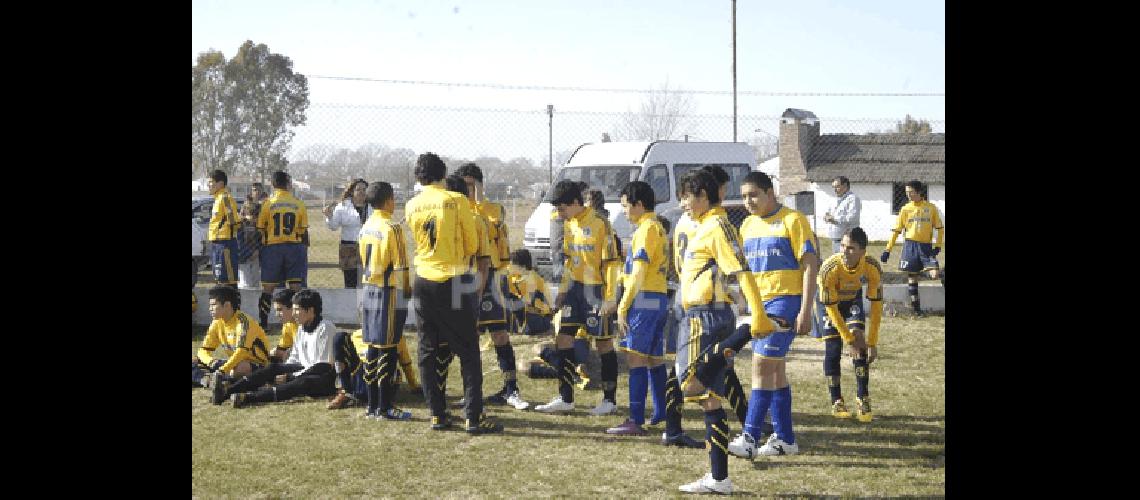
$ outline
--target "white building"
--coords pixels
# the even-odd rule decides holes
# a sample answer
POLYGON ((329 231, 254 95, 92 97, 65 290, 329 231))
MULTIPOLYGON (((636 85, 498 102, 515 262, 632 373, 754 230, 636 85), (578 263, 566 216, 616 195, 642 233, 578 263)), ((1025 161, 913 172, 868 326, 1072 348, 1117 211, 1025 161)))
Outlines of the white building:
POLYGON ((782 116, 779 141, 779 156, 760 164, 758 168, 773 177, 781 201, 795 192, 810 191, 814 202, 813 228, 818 223, 817 235, 826 239, 826 225, 823 221, 823 213, 836 201, 831 179, 843 175, 849 179, 852 191, 862 200, 860 224, 872 241, 888 240, 900 208, 907 202, 904 190, 905 182, 916 179, 927 184, 929 201, 937 206, 942 216, 946 216, 945 159, 945 134, 820 134, 819 120, 811 111, 788 108, 782 116))

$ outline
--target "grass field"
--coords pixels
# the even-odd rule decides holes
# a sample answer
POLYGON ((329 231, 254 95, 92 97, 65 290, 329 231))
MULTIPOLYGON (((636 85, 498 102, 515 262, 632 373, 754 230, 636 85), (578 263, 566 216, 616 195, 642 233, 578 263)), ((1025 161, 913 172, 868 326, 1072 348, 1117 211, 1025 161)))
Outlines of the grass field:
MULTIPOLYGON (((680 496, 676 486, 698 478, 708 470, 708 452, 659 446, 660 429, 650 429, 650 436, 635 438, 606 436, 603 429, 621 422, 628 413, 628 385, 625 373, 619 375, 616 416, 590 417, 584 412, 600 400, 601 391, 576 391, 577 410, 571 416, 555 416, 493 405, 487 411, 507 427, 503 435, 471 437, 460 431, 430 432, 422 396, 401 390, 397 404, 414 414, 410 423, 362 420, 360 408, 327 411, 323 400, 307 399, 242 409, 209 405, 207 390, 192 389, 192 494, 196 497, 441 497, 445 498, 586 497, 658 498, 680 496)), ((826 384, 821 374, 822 342, 806 337, 797 338, 789 355, 788 372, 793 385, 795 428, 801 454, 750 461, 729 457, 729 472, 740 496, 945 496, 945 317, 884 317, 881 334, 880 359, 872 365, 871 391, 876 421, 867 424, 830 417, 826 384)), ((525 400, 544 403, 557 392, 554 380, 535 380, 522 376, 519 381, 525 400)), ((485 393, 496 391, 501 384, 493 349, 482 353, 485 393)), ((691 436, 704 438, 703 414, 691 404, 686 404, 684 427, 691 436)), ((852 403, 855 385, 849 358, 843 358, 844 396, 852 403)), ((515 336, 515 350, 519 359, 527 359, 537 339, 515 336)), ((457 360, 447 383, 451 399, 458 399, 461 386, 457 360)), ((735 365, 747 389, 749 380, 747 350, 735 365)), ((205 328, 197 327, 191 349, 195 351, 205 328)), ((741 427, 731 415, 729 422, 735 435, 741 427)), ((415 332, 408 331, 410 346, 414 346, 415 332)))

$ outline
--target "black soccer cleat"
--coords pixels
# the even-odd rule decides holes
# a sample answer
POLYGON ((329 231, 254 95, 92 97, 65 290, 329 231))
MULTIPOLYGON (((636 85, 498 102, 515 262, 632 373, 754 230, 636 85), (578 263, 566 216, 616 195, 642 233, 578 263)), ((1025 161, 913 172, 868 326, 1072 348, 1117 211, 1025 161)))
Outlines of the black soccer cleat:
POLYGON ((504 429, 503 425, 496 422, 485 415, 480 415, 478 422, 475 422, 471 419, 467 419, 466 424, 466 431, 468 434, 475 435, 497 433, 502 432, 504 429))

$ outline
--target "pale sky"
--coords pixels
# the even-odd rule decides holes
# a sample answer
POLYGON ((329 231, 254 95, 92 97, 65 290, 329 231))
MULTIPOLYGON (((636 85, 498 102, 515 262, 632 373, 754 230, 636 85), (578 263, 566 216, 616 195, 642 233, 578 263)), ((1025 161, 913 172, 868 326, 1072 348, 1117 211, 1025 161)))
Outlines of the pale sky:
MULTIPOLYGON (((480 1, 451 0, 383 1, 194 1, 192 7, 192 66, 199 53, 216 48, 229 58, 247 38, 292 59, 295 70, 310 77, 310 101, 318 111, 325 105, 440 107, 544 111, 551 104, 559 111, 620 112, 638 107, 642 94, 482 89, 325 80, 322 76, 526 86, 567 86, 593 88, 651 89, 668 82, 672 89, 732 91, 731 1, 727 0, 647 0, 616 2, 612 0, 480 1)), ((824 93, 945 93, 945 1, 897 0, 835 1, 818 0, 782 1, 737 0, 737 91, 824 93)), ((907 114, 932 121, 945 120, 945 97, 739 96, 738 114, 773 118, 790 107, 812 110, 826 127, 835 119, 900 119, 907 114)), ((695 114, 732 115, 732 96, 693 95, 695 114)), ((741 131, 741 141, 750 138, 754 127, 741 131)))

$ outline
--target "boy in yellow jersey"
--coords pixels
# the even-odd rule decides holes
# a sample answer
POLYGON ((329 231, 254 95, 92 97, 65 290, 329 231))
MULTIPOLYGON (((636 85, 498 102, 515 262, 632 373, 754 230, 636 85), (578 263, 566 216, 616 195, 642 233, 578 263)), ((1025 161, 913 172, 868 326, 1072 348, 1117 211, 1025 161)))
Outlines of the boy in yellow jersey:
POLYGON ((603 400, 589 413, 596 416, 612 413, 616 408, 615 398, 617 374, 617 359, 613 347, 613 322, 617 307, 616 298, 621 255, 618 249, 617 237, 608 221, 600 217, 591 209, 584 207, 580 186, 573 181, 561 180, 553 188, 553 203, 566 221, 563 246, 566 264, 554 307, 561 310, 561 321, 556 341, 559 352, 559 395, 554 397, 550 403, 537 406, 536 410, 544 412, 564 412, 573 410, 573 380, 575 357, 573 342, 579 328, 584 324, 589 335, 594 338, 600 357, 603 400))
POLYGON ((262 204, 257 221, 257 227, 262 236, 263 246, 260 252, 260 262, 261 282, 263 291, 259 301, 259 319, 262 326, 266 326, 271 305, 271 294, 278 285, 286 285, 295 290, 300 290, 307 277, 308 216, 304 202, 294 196, 288 191, 291 181, 288 173, 281 171, 273 173, 272 182, 275 192, 262 204))
POLYGON ((880 258, 881 262, 886 263, 897 237, 905 230, 903 254, 899 262, 899 270, 908 272, 908 291, 914 315, 922 316, 918 291, 918 282, 922 271, 926 271, 933 280, 939 276, 939 266, 937 258, 944 241, 945 231, 937 207, 927 200, 927 185, 917 180, 913 180, 906 184, 905 191, 909 201, 899 212, 896 225, 884 251, 880 258), (934 231, 937 231, 937 242, 932 245, 934 231))
POLYGON ((508 270, 508 277, 511 309, 516 331, 526 335, 546 335, 552 333, 552 325, 550 320, 551 309, 546 300, 546 281, 534 270, 531 254, 527 249, 520 249, 510 253, 510 264, 508 270))
MULTIPOLYGON (((364 341, 368 344, 364 366, 364 379, 368 386, 368 409, 366 414, 378 419, 395 420, 407 420, 411 414, 394 407, 395 391, 395 375, 398 363, 397 345, 401 337, 407 314, 407 301, 412 294, 403 229, 391 219, 395 204, 393 188, 386 182, 375 182, 366 188, 366 201, 374 210, 361 230, 359 243, 363 273, 362 325, 364 341)), ((342 376, 342 390, 351 390, 350 378, 342 376)))
POLYGON ((468 202, 464 196, 444 189, 443 181, 446 176, 446 166, 435 153, 425 153, 418 156, 414 173, 423 190, 405 205, 406 223, 413 233, 416 246, 414 264, 416 276, 413 287, 417 329, 419 333, 419 360, 425 399, 431 412, 431 429, 440 431, 449 427, 440 369, 444 360, 437 357, 443 343, 460 359, 466 402, 467 433, 474 434, 501 432, 504 427, 482 414, 482 374, 473 306, 464 296, 467 291, 461 285, 460 277, 468 272, 471 257, 477 252, 479 245, 476 221, 472 212, 462 205, 468 202))
POLYGON ((209 290, 209 310, 213 319, 207 331, 206 336, 195 357, 195 362, 203 365, 214 374, 210 386, 215 390, 210 400, 215 404, 221 404, 217 394, 220 387, 224 392, 224 382, 233 378, 246 376, 265 367, 269 363, 268 340, 264 331, 244 312, 240 310, 240 295, 236 289, 227 285, 217 285, 209 290))
POLYGON ((726 359, 753 337, 764 337, 776 328, 763 313, 750 326, 733 332, 735 316, 729 302, 747 305, 750 311, 763 311, 763 306, 755 282, 749 278, 738 234, 722 207, 716 206, 720 201, 718 183, 711 173, 699 171, 684 176, 680 189, 682 204, 697 226, 683 246, 684 257, 680 274, 682 300, 690 330, 689 338, 681 340, 677 347, 677 363, 684 368, 678 378, 686 399, 698 401, 705 413, 706 439, 708 443, 711 471, 699 480, 680 486, 680 491, 692 493, 732 493, 733 486, 728 476, 727 456, 728 428, 721 402, 726 398, 725 381, 726 359))
MULTIPOLYGON (((674 355, 674 361, 669 368, 666 384, 666 407, 665 430, 662 436, 662 444, 669 446, 704 448, 704 442, 694 440, 683 433, 681 422, 681 410, 683 399, 677 377, 677 373, 684 370, 685 364, 684 359, 676 357, 678 343, 687 343, 690 331, 683 307, 682 287, 678 286, 673 296, 673 317, 669 335, 666 339, 666 354, 674 355)), ((673 235, 672 253, 673 259, 672 275, 675 282, 679 275, 684 259, 684 251, 690 237, 697 225, 689 216, 682 200, 679 207, 682 211, 678 219, 678 226, 673 235)), ((747 400, 731 359, 726 359, 728 369, 724 370, 724 391, 728 401, 739 421, 744 425, 747 408, 747 400)), ((718 200, 725 200, 731 178, 725 170, 717 165, 707 165, 696 171, 689 171, 688 177, 702 171, 712 176, 718 184, 718 200)), ((724 211, 718 202, 710 204, 710 210, 724 211)), ((682 197, 678 189, 678 198, 682 197)), ((678 186, 682 185, 679 179, 678 186)))
POLYGON ((275 312, 280 319, 282 324, 281 335, 277 345, 271 357, 271 362, 281 362, 288 357, 288 351, 292 348, 296 334, 298 326, 293 317, 292 310, 292 298, 295 293, 293 289, 285 288, 274 291, 273 297, 273 307, 275 312))
POLYGON ((319 293, 309 289, 298 291, 293 297, 293 313, 299 326, 295 340, 295 344, 285 362, 272 364, 227 387, 224 398, 233 395, 233 408, 241 408, 252 404, 285 401, 299 396, 318 397, 332 396, 335 392, 336 372, 332 365, 334 358, 332 342, 336 334, 336 326, 329 320, 322 317, 323 304, 319 293), (267 388, 262 387, 274 379, 281 383, 267 388))
POLYGON ((818 279, 818 293, 815 300, 815 323, 812 335, 825 341, 824 374, 828 381, 833 416, 846 419, 850 414, 842 397, 840 378, 840 361, 843 343, 849 346, 857 383, 857 419, 868 423, 873 419, 869 396, 869 366, 877 357, 877 343, 882 311, 882 272, 880 264, 866 254, 868 239, 864 231, 857 227, 846 231, 840 240, 841 253, 833 255, 822 264, 818 279), (870 325, 864 338, 865 315, 862 290, 864 281, 867 287, 867 298, 871 305, 870 325))
POLYGON ((655 195, 650 185, 642 181, 631 181, 622 188, 620 202, 630 223, 635 226, 622 275, 623 290, 618 307, 616 326, 624 336, 618 348, 626 352, 629 369, 629 400, 630 416, 621 424, 606 430, 606 434, 625 435, 645 435, 645 430, 641 427, 645 422, 645 401, 650 385, 653 389, 654 421, 665 420, 665 385, 667 374, 664 362, 664 333, 669 304, 666 281, 669 265, 667 234, 654 213, 655 195))
POLYGON ((211 245, 211 260, 215 281, 220 284, 226 284, 237 288, 238 278, 238 254, 237 237, 241 222, 237 204, 227 188, 227 174, 221 170, 215 170, 211 174, 207 184, 214 201, 208 228, 208 239, 211 245))
POLYGON ((487 397, 485 403, 500 405, 508 404, 520 410, 528 408, 530 404, 522 399, 517 382, 515 354, 510 341, 509 328, 510 318, 504 305, 507 292, 507 269, 510 265, 509 236, 504 222, 505 210, 502 205, 487 200, 484 195, 483 184, 483 175, 480 168, 475 163, 465 163, 454 173, 464 179, 469 199, 477 213, 486 221, 491 252, 487 283, 481 291, 477 329, 481 333, 488 333, 494 345, 499 366, 503 374, 504 384, 500 391, 487 397))
POLYGON ((781 205, 777 200, 771 179, 764 172, 752 171, 744 179, 740 187, 744 203, 750 214, 742 223, 741 234, 749 271, 759 290, 763 304, 762 309, 752 309, 752 321, 765 316, 782 326, 780 330, 752 342, 752 390, 743 432, 727 448, 734 455, 751 459, 755 454, 766 455, 794 454, 798 452, 791 417, 791 388, 786 373, 786 356, 796 334, 807 335, 812 327, 812 298, 815 294, 816 278, 819 266, 818 241, 803 213, 781 205), (771 411, 774 430, 766 444, 757 449, 756 444, 760 437, 765 414, 771 411))

